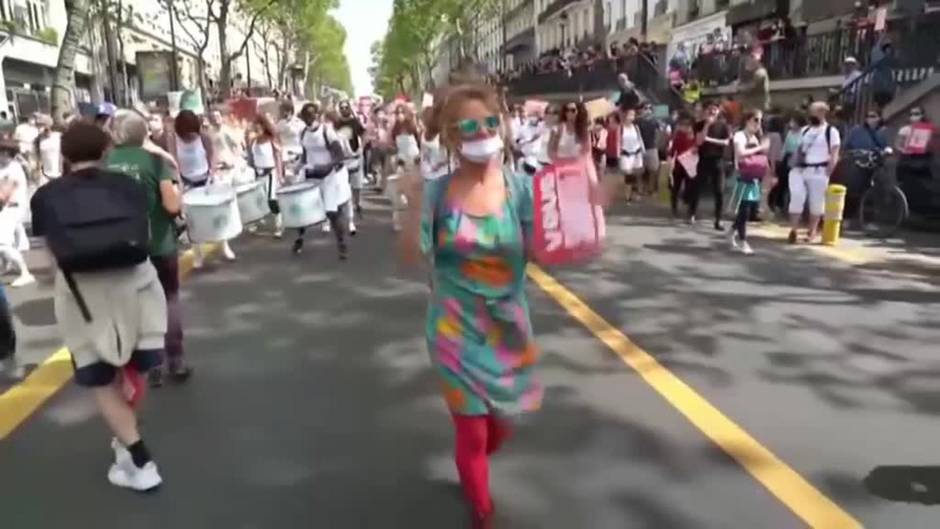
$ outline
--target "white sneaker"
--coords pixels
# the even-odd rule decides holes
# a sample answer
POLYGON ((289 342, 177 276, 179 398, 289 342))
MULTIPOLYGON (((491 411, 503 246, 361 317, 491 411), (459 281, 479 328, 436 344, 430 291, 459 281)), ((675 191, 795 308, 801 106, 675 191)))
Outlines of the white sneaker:
POLYGON ((257 233, 258 229, 258 228, 257 224, 253 224, 247 227, 247 232, 251 234, 253 234, 257 233))
POLYGON ((351 235, 356 235, 357 231, 357 230, 356 226, 354 222, 350 222, 349 225, 349 231, 351 235))
POLYGON ((748 242, 744 241, 745 242, 741 243, 740 247, 742 254, 747 255, 753 255, 754 251, 751 247, 748 242))
POLYGON ((26 286, 37 282, 34 276, 28 273, 24 273, 11 283, 11 286, 15 288, 20 287, 26 286))
POLYGON ((332 230, 331 229, 329 222, 325 222, 323 225, 322 230, 323 233, 328 233, 332 230))
POLYGON ((739 249, 740 247, 738 240, 738 237, 736 232, 732 232, 730 236, 730 244, 732 249, 735 250, 739 249))
POLYGON ((110 468, 108 474, 108 479, 111 484, 119 487, 131 489, 138 492, 146 492, 154 490, 162 484, 162 479, 155 463, 151 461, 141 468, 136 467, 133 463, 123 465, 113 464, 110 468))
POLYGON ((120 467, 131 465, 133 465, 132 456, 124 445, 114 436, 111 441, 111 448, 115 456, 115 460, 114 464, 120 467))
POLYGON ((279 213, 275 218, 275 222, 274 237, 277 239, 281 239, 284 231, 282 217, 279 213))
POLYGON ((199 269, 203 268, 204 264, 204 255, 200 252, 193 252, 193 269, 199 269))
POLYGON ((235 261, 237 256, 228 244, 227 242, 223 246, 223 254, 226 260, 231 261, 235 261))

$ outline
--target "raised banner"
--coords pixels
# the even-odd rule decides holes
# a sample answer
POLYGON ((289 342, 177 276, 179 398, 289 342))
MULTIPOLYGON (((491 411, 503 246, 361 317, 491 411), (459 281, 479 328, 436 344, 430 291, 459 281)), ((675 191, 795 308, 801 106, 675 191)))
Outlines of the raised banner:
POLYGON ((589 163, 584 159, 560 160, 545 166, 533 176, 534 212, 533 255, 537 262, 549 265, 560 265, 577 263, 593 258, 600 253, 605 235, 605 221, 602 207, 597 204, 597 197, 594 192, 597 183, 589 171, 589 163))

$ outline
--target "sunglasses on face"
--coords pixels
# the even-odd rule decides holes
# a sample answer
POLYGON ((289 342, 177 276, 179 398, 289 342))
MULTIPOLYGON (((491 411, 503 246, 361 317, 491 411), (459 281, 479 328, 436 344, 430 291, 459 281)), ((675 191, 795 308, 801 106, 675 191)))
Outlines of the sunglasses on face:
POLYGON ((464 119, 457 122, 457 128, 461 135, 465 137, 471 137, 477 135, 484 129, 493 132, 497 131, 500 125, 500 118, 496 115, 492 115, 486 117, 481 120, 473 119, 464 119))

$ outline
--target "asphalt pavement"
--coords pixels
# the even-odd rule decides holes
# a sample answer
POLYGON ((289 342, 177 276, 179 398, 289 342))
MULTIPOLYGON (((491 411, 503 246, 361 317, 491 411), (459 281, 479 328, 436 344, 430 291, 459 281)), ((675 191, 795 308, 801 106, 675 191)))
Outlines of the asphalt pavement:
MULTIPOLYGON (((465 515, 451 458, 452 431, 421 335, 427 289, 422 271, 404 270, 396 263, 388 212, 373 199, 346 263, 339 262, 329 236, 317 233, 301 257, 289 255, 289 242, 245 235, 233 244, 240 259, 235 263, 212 262, 184 282, 186 346, 197 372, 190 383, 151 392, 142 412, 143 432, 167 482, 156 494, 140 496, 108 486, 109 438, 87 394, 70 383, 0 444, 0 526, 15 528, 452 528, 465 527, 465 515)), ((724 238, 705 225, 693 228, 671 222, 657 206, 615 207, 610 218, 608 249, 600 260, 580 269, 549 271, 558 281, 867 528, 927 529, 940 525, 940 496, 936 449, 940 433, 938 270, 852 264, 768 239, 757 239, 753 258, 729 253, 724 238)), ((500 528, 796 529, 808 526, 793 509, 751 475, 759 463, 737 461, 601 341, 568 313, 571 308, 532 284, 533 323, 543 352, 541 372, 548 388, 544 409, 518 423, 514 440, 493 460, 492 481, 500 528)), ((40 358, 57 350, 49 298, 40 287, 12 295, 28 358, 40 358)))

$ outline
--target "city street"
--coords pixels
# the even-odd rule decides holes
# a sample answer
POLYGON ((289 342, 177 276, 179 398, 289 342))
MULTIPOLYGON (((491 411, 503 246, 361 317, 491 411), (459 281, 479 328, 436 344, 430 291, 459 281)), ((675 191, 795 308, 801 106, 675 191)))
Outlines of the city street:
MULTIPOLYGON (((561 270, 531 269, 529 291, 547 391, 543 410, 518 422, 515 437, 493 460, 491 479, 500 529, 852 529, 924 529, 938 527, 940 495, 940 270, 935 234, 932 248, 886 247, 847 241, 839 250, 785 246, 775 226, 754 228, 755 257, 729 252, 726 238, 703 220, 694 228, 667 219, 663 208, 649 202, 611 210, 606 253, 588 266, 561 270)), ((398 265, 387 204, 371 194, 359 235, 352 242, 349 262, 338 262, 330 237, 317 231, 301 257, 289 254, 289 241, 247 234, 232 243, 239 260, 231 264, 215 258, 184 280, 186 347, 196 371, 189 384, 153 390, 144 406, 142 429, 166 482, 159 491, 143 497, 108 485, 109 438, 89 396, 70 382, 55 392, 68 361, 47 362, 20 386, 0 381, 0 426, 10 423, 23 402, 38 402, 37 394, 55 394, 6 437, 0 432, 0 526, 13 529, 118 529, 463 528, 467 517, 451 456, 453 431, 423 342, 426 273, 398 265)), ((40 363, 62 347, 55 335, 49 284, 7 291, 14 304, 23 360, 40 363)))

